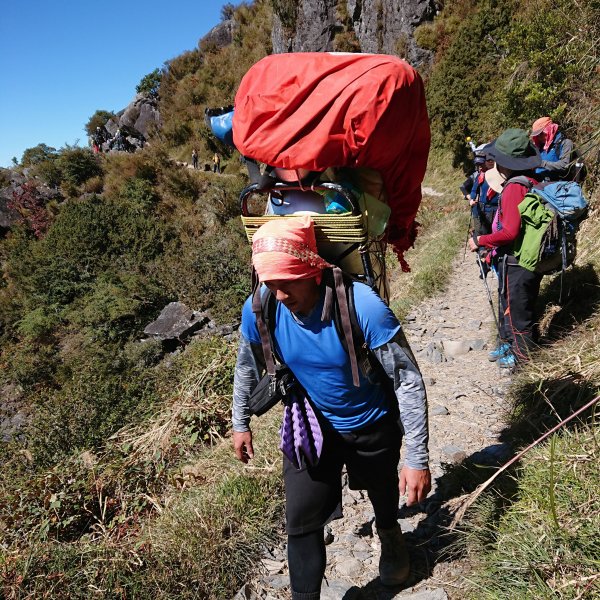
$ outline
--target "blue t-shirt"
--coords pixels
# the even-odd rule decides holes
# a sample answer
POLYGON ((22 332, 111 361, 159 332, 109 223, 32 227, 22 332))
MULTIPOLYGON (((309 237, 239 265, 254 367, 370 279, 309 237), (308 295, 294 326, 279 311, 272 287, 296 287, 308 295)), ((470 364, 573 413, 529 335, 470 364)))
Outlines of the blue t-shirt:
MULTIPOLYGON (((388 403, 381 385, 371 383, 360 374, 360 387, 354 387, 349 356, 343 348, 333 321, 321 322, 321 314, 324 300, 323 295, 308 317, 295 315, 281 303, 277 303, 275 334, 275 347, 284 362, 289 366, 315 406, 336 430, 343 432, 353 431, 376 421, 389 411, 388 403)), ((390 341, 401 327, 390 309, 370 287, 361 283, 354 283, 354 297, 357 319, 369 348, 374 349, 390 341)), ((242 314, 241 333, 250 343, 261 344, 260 338, 252 308, 251 297, 244 304, 242 314)))

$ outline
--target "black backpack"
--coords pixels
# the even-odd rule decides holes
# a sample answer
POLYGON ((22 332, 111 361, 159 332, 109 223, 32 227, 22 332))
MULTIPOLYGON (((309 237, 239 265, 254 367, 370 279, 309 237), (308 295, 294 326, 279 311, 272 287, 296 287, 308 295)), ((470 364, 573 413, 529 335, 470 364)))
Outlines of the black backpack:
POLYGON ((565 180, 575 182, 581 185, 587 176, 588 171, 582 155, 578 150, 574 148, 571 155, 571 160, 565 180))

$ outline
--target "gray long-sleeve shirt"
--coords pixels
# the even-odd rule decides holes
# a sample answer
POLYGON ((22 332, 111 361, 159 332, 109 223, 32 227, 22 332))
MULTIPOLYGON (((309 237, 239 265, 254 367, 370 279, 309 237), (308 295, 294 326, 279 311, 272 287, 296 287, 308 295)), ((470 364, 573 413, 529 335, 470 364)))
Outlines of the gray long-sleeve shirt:
MULTIPOLYGON (((541 180, 547 177, 552 180, 559 179, 567 174, 570 163, 573 150, 573 142, 569 139, 563 137, 560 141, 560 155, 557 161, 551 161, 542 159, 541 166, 537 173, 541 180)), ((543 152, 541 156, 545 156, 543 152)))
MULTIPOLYGON (((373 350, 376 357, 393 383, 393 388, 397 399, 406 447, 405 463, 409 468, 420 469, 428 468, 428 428, 426 391, 420 371, 401 328, 392 340, 373 350)), ((264 371, 264 360, 261 345, 252 344, 242 336, 240 341, 234 379, 232 418, 234 431, 248 431, 250 427, 250 413, 248 407, 248 400, 252 391, 258 382, 264 371)))

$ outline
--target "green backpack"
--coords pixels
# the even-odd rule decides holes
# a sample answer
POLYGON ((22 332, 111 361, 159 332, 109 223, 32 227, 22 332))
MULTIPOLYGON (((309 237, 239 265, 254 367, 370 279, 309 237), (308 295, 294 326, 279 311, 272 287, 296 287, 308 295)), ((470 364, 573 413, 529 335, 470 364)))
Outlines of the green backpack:
POLYGON ((540 189, 530 188, 518 207, 521 218, 521 227, 519 235, 513 245, 513 254, 523 268, 541 274, 550 274, 563 271, 574 262, 576 254, 576 234, 580 224, 587 216, 587 202, 583 196, 580 186, 575 182, 561 182, 552 183, 540 189))

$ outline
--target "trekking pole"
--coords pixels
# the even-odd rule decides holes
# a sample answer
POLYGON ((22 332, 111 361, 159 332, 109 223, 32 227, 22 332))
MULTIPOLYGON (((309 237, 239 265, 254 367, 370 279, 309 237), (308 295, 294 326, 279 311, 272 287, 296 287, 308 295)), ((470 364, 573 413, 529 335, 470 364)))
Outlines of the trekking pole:
POLYGON ((468 241, 471 236, 471 228, 473 216, 472 213, 471 209, 469 206, 470 212, 469 211, 470 216, 466 239, 465 241, 463 257, 463 263, 466 258, 466 252, 468 244, 468 241))
POLYGON ((476 252, 476 258, 488 297, 488 301, 490 305, 496 327, 498 334, 500 340, 502 336, 501 336, 499 323, 493 303, 491 292, 489 288, 483 267, 481 259, 479 252, 476 252))

